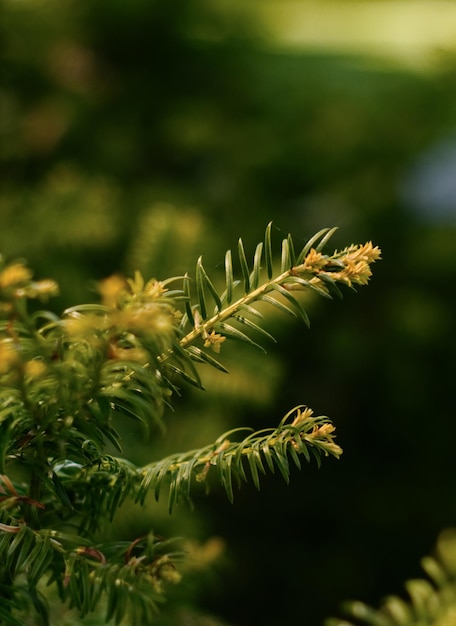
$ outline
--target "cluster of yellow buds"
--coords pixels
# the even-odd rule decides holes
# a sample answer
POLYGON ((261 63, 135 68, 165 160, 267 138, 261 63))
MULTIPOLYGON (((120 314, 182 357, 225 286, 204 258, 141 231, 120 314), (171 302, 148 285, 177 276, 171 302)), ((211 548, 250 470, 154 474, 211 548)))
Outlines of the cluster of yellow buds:
POLYGON ((158 336, 166 336, 172 332, 175 320, 175 309, 170 302, 165 302, 162 297, 167 290, 160 281, 153 279, 145 282, 140 272, 137 271, 133 279, 124 279, 120 276, 114 275, 102 281, 99 288, 103 303, 114 308, 111 314, 111 323, 122 330, 127 330, 137 334, 154 334, 158 336))
POLYGON ((15 263, 6 266, 0 273, 0 289, 4 289, 13 287, 22 286, 30 282, 32 277, 32 273, 26 266, 21 263, 15 263))
POLYGON ((11 301, 20 298, 36 298, 45 299, 58 294, 58 286, 55 281, 48 279, 37 281, 32 280, 32 271, 22 263, 18 262, 4 266, 0 271, 0 297, 3 302, 1 307, 3 311, 8 312, 12 309, 11 301))
POLYGON ((30 359, 23 356, 13 338, 5 337, 0 340, 0 376, 20 371, 24 377, 30 380, 35 380, 43 377, 47 371, 47 367, 42 359, 30 359))
POLYGON ((102 306, 92 309, 72 310, 64 321, 65 332, 72 339, 85 341, 100 348, 103 343, 108 347, 108 354, 110 359, 135 361, 145 365, 151 358, 143 344, 143 339, 147 337, 147 344, 151 338, 156 345, 158 354, 166 350, 170 339, 173 335, 177 318, 176 311, 171 300, 162 297, 167 290, 162 283, 154 279, 146 283, 140 273, 137 271, 133 279, 126 279, 119 275, 115 274, 101 281, 97 287, 101 296, 102 306))
MULTIPOLYGON (((343 453, 342 448, 334 442, 334 435, 335 429, 334 425, 329 422, 324 422, 322 423, 314 423, 312 430, 304 435, 300 435, 306 440, 312 442, 317 441, 321 443, 326 454, 330 453, 338 458, 343 453)), ((298 407, 296 410, 296 414, 290 426, 302 426, 303 424, 316 421, 313 415, 313 410, 308 407, 298 407)))
POLYGON ((381 251, 377 246, 373 246, 372 241, 361 245, 351 245, 340 252, 336 252, 333 256, 327 256, 313 249, 310 250, 305 259, 303 264, 295 269, 295 271, 313 273, 314 277, 309 281, 314 285, 324 289, 324 282, 321 277, 327 277, 334 281, 341 282, 351 287, 356 284, 365 285, 368 281, 372 274, 370 265, 381 258, 381 251))
POLYGON ((343 282, 350 286, 354 284, 366 285, 372 273, 369 265, 381 258, 381 251, 378 247, 374 247, 371 241, 363 245, 353 245, 346 248, 340 253, 340 259, 345 266, 338 272, 333 272, 331 275, 333 279, 343 282))
POLYGON ((101 299, 103 304, 109 307, 115 307, 118 305, 121 296, 127 288, 127 282, 124 277, 117 274, 113 274, 98 283, 98 292, 100 293, 101 299))
POLYGON ((134 277, 126 279, 122 276, 118 274, 114 274, 99 282, 98 289, 102 299, 102 303, 107 306, 117 308, 122 308, 127 303, 133 301, 144 304, 150 303, 159 300, 167 290, 163 283, 155 279, 145 282, 143 277, 139 271, 136 271, 134 277))
MULTIPOLYGON (((53 280, 32 281, 32 271, 23 263, 17 262, 4 265, 2 258, 0 256, 0 313, 10 315, 14 310, 14 301, 23 298, 46 298, 52 295, 56 295, 58 291, 58 286, 53 280)), ((0 375, 8 375, 12 372, 22 372, 22 375, 30 379, 37 379, 44 375, 46 367, 42 360, 30 359, 21 352, 17 336, 13 324, 4 331, 0 339, 0 375)))
POLYGON ((14 368, 20 363, 20 356, 16 348, 12 339, 5 338, 0 340, 0 375, 6 374, 14 368))
POLYGON ((215 536, 208 539, 205 543, 200 543, 194 540, 188 540, 185 542, 186 564, 187 568, 194 570, 203 570, 213 563, 222 556, 226 548, 225 543, 220 537, 215 536))
POLYGON ((161 585, 162 581, 175 584, 180 582, 182 576, 177 570, 169 555, 163 555, 157 559, 152 563, 151 572, 153 576, 158 590, 161 590, 161 585))
POLYGON ((308 407, 298 407, 296 410, 296 414, 291 424, 293 426, 300 426, 305 423, 313 419, 313 410, 308 407))
POLYGON ((333 439, 335 430, 335 426, 328 422, 326 422, 320 425, 315 425, 312 431, 304 437, 308 440, 314 441, 317 440, 324 444, 325 451, 327 453, 331 452, 333 455, 338 456, 342 454, 342 448, 338 445, 334 443, 333 439))

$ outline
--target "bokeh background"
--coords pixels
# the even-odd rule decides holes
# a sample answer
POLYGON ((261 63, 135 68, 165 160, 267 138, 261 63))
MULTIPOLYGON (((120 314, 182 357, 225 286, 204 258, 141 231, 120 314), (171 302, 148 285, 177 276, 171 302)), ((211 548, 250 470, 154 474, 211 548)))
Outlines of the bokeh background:
POLYGON ((261 428, 275 425, 293 405, 304 403, 334 419, 344 457, 294 472, 289 487, 278 477, 265 477, 260 493, 247 484, 236 494, 234 506, 216 486, 208 498, 196 493, 194 509, 183 506, 170 521, 162 505, 149 504, 143 513, 128 505, 122 510, 114 532, 135 537, 151 525, 164 534, 184 534, 200 541, 224 539, 224 554, 209 573, 191 579, 176 600, 183 612, 162 618, 162 624, 317 625, 330 615, 340 615, 341 602, 351 597, 375 604, 387 593, 401 593, 403 580, 420 574, 419 558, 431 551, 440 530, 456 525, 455 448, 456 112, 456 13, 454 2, 286 1, 171 0, 2 0, 1 24, 0 140, 1 144, 0 249, 7 258, 25 257, 39 276, 57 278, 62 290, 54 309, 97 299, 92 282, 116 272, 142 271, 146 277, 165 278, 191 270, 201 252, 211 277, 222 276, 224 252, 242 238, 251 254, 272 219, 276 244, 291 231, 298 245, 322 227, 339 226, 333 247, 372 240, 384 250, 370 285, 335 302, 309 301, 311 331, 298 322, 272 316, 267 327, 279 340, 268 348, 268 356, 231 345, 224 353, 232 375, 203 371, 206 393, 184 389, 168 419, 168 437, 145 444, 134 425, 123 425, 127 455, 142 464, 164 454, 206 444, 229 428, 245 425, 261 428))

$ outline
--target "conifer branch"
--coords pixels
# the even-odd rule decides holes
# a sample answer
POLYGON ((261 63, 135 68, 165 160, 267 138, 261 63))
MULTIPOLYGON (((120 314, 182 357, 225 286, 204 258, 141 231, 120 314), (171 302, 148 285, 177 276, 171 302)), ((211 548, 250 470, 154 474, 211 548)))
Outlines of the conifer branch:
POLYGON ((169 487, 169 506, 170 512, 181 498, 189 499, 192 479, 205 484, 212 471, 215 471, 219 481, 224 488, 230 501, 234 499, 233 480, 239 487, 241 482, 251 479, 256 488, 260 489, 260 474, 266 474, 266 469, 273 473, 278 469, 285 481, 289 482, 290 472, 290 459, 300 469, 300 455, 310 462, 312 455, 320 465, 321 456, 331 455, 337 458, 342 454, 342 450, 334 441, 334 427, 325 416, 313 417, 311 408, 297 407, 291 411, 283 418, 278 427, 251 433, 240 441, 232 441, 230 437, 242 428, 227 433, 218 438, 214 444, 197 450, 172 455, 139 470, 140 482, 136 498, 142 503, 149 491, 153 491, 157 500, 163 487, 169 487))
POLYGON ((198 260, 196 270, 197 304, 191 305, 190 285, 186 285, 187 315, 183 317, 181 325, 183 331, 188 323, 193 327, 180 340, 180 346, 187 350, 198 339, 202 337, 205 349, 209 347, 218 352, 225 337, 232 337, 253 345, 258 345, 247 335, 226 322, 232 320, 248 326, 258 333, 273 340, 260 326, 244 315, 246 311, 254 316, 258 313, 252 305, 263 301, 291 314, 301 317, 308 327, 309 321, 307 313, 299 300, 293 296, 292 291, 309 291, 328 298, 334 294, 341 295, 336 283, 344 284, 352 288, 366 284, 371 275, 370 264, 380 259, 380 250, 369 242, 361 246, 350 246, 329 256, 323 254, 322 250, 336 229, 324 229, 311 238, 296 256, 291 235, 282 241, 282 253, 280 271, 274 278, 273 272, 271 234, 272 223, 266 229, 265 240, 257 245, 253 261, 253 269, 249 269, 243 242, 239 239, 238 254, 243 280, 234 280, 231 251, 227 251, 225 258, 225 290, 220 296, 203 266, 201 256, 198 260), (265 254, 267 278, 261 283, 263 250, 265 254), (233 291, 243 284, 243 294, 233 302, 233 291), (212 316, 208 311, 207 297, 212 297, 215 306, 212 316))
MULTIPOLYGON (((59 476, 65 488, 73 491, 73 500, 84 499, 84 509, 95 512, 92 518, 99 519, 103 510, 111 520, 117 509, 127 497, 133 495, 136 501, 143 504, 148 494, 153 493, 157 501, 163 490, 168 490, 168 504, 170 512, 180 500, 188 501, 191 497, 191 489, 194 482, 207 484, 210 477, 214 472, 232 502, 234 498, 234 482, 239 488, 241 483, 251 479, 256 488, 260 489, 260 475, 278 470, 288 484, 290 476, 290 460, 301 469, 300 456, 309 462, 313 456, 319 466, 322 456, 340 457, 342 450, 334 441, 334 427, 326 416, 314 417, 311 409, 300 406, 288 412, 277 427, 250 433, 240 441, 233 440, 236 434, 249 429, 236 429, 220 436, 214 443, 199 449, 173 454, 153 463, 137 468, 127 460, 105 455, 98 463, 91 466, 72 465, 58 469, 59 476)), ((86 528, 90 521, 83 518, 81 528, 86 528)))

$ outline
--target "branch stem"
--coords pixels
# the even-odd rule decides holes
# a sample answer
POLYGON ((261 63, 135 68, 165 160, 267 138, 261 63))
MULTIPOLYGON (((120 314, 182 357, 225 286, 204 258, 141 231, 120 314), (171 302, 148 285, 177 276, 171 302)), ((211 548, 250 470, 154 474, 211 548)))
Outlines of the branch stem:
POLYGON ((256 301, 262 296, 272 289, 274 285, 279 285, 293 274, 294 268, 291 268, 278 276, 274 279, 263 284, 254 290, 246 294, 223 310, 219 311, 210 318, 197 326, 180 340, 181 347, 184 348, 191 344, 199 337, 211 330, 217 324, 222 322, 228 319, 234 315, 238 309, 245 305, 248 305, 256 301))

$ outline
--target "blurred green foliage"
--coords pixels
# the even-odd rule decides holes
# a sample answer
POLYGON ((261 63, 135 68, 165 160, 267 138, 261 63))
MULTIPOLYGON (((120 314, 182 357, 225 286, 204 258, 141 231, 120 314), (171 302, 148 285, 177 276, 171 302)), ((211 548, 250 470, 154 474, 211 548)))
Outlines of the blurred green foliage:
MULTIPOLYGON (((203 251, 206 267, 223 272, 222 250, 234 246, 241 233, 248 251, 272 218, 280 236, 301 230, 303 240, 320 227, 341 225, 344 242, 372 239, 382 248, 384 259, 369 290, 331 306, 315 301, 311 332, 294 323, 274 331, 279 340, 264 358, 246 349, 241 370, 229 379, 208 371, 203 398, 183 389, 187 410, 168 416, 169 435, 157 452, 138 443, 138 432, 125 433, 140 462, 193 445, 203 445, 226 429, 248 422, 260 428, 286 407, 303 402, 334 418, 345 454, 341 462, 296 475, 289 488, 270 478, 259 494, 245 486, 232 507, 220 491, 196 503, 195 511, 182 510, 171 523, 190 528, 198 539, 220 534, 227 539, 226 568, 193 594, 193 600, 236 626, 318 623, 349 596, 373 603, 385 594, 400 589, 404 579, 417 573, 419 557, 430 550, 440 529, 456 523, 456 503, 452 462, 456 432, 454 401, 455 344, 456 210, 442 214, 429 198, 422 206, 413 194, 415 166, 425 154, 431 160, 439 143, 455 140, 456 60, 442 54, 432 74, 420 75, 358 57, 292 53, 271 48, 255 27, 254 13, 200 0, 150 1, 3 0, 0 28, 2 74, 0 90, 1 167, 0 248, 7 257, 24 256, 39 276, 52 276, 62 285, 58 308, 95 298, 91 280, 136 269, 160 279, 187 270, 203 251)), ((151 519, 125 509, 119 522, 135 533, 151 519)), ((436 171, 454 171, 455 162, 436 162, 436 171)), ((163 511, 161 524, 170 524, 163 511)))

